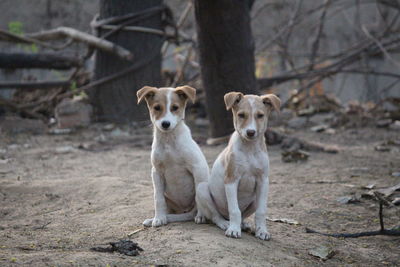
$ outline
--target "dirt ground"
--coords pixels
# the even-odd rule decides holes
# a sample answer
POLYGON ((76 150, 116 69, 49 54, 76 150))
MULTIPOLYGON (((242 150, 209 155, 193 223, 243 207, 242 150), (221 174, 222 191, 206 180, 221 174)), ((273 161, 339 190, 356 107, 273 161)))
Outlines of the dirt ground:
MULTIPOLYGON (((375 182, 378 188, 399 184, 400 178, 390 175, 400 170, 400 158, 399 147, 391 146, 390 152, 376 152, 373 147, 383 141, 398 138, 398 132, 371 128, 339 130, 333 135, 311 132, 307 130, 295 131, 293 135, 326 143, 339 145, 341 152, 337 154, 312 153, 308 161, 303 163, 282 163, 280 146, 269 146, 270 170, 269 218, 288 218, 298 221, 301 226, 269 221, 268 225, 272 237, 272 241, 260 241, 250 234, 244 233, 241 239, 232 239, 225 237, 223 231, 211 224, 197 225, 193 222, 175 223, 159 228, 146 228, 130 236, 137 243, 145 250, 136 257, 90 251, 90 247, 103 245, 127 237, 131 232, 142 228, 142 220, 153 216, 152 185, 150 175, 150 156, 151 128, 132 130, 130 134, 116 130, 107 132, 101 129, 105 125, 93 125, 88 129, 67 135, 2 135, 0 145, 2 160, 0 164, 0 266, 133 266, 164 265, 179 266, 317 266, 322 264, 328 266, 400 266, 400 237, 381 236, 352 239, 340 239, 305 233, 305 226, 324 232, 353 232, 379 229, 378 204, 372 200, 362 199, 360 203, 350 204, 339 204, 337 198, 367 191, 361 187, 375 182), (309 249, 326 245, 335 252, 334 256, 324 262, 309 254, 309 249)), ((204 135, 196 134, 210 165, 224 146, 204 146, 204 135)), ((385 208, 385 223, 388 228, 398 225, 400 216, 399 208, 385 208)))

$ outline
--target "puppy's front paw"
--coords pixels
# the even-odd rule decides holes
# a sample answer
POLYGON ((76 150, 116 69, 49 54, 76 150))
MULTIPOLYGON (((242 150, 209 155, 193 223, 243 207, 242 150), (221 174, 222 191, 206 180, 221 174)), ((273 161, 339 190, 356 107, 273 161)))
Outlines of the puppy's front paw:
POLYGON ((144 226, 147 227, 151 227, 152 226, 153 218, 149 218, 151 219, 146 219, 143 223, 144 226))
POLYGON ((168 224, 167 223, 167 217, 164 215, 160 216, 157 216, 153 218, 152 223, 152 227, 158 227, 164 225, 168 224))
POLYGON ((225 220, 215 220, 214 222, 220 229, 224 230, 224 231, 228 229, 229 225, 229 221, 225 220))
POLYGON ((258 228, 256 231, 255 236, 260 239, 263 240, 270 240, 271 238, 271 236, 268 231, 264 229, 258 228))
POLYGON ((229 237, 236 238, 240 238, 241 236, 241 228, 239 227, 230 225, 228 229, 226 230, 225 235, 229 237))
POLYGON ((200 216, 199 214, 195 216, 194 220, 196 224, 203 224, 207 222, 207 220, 205 216, 201 215, 200 216))

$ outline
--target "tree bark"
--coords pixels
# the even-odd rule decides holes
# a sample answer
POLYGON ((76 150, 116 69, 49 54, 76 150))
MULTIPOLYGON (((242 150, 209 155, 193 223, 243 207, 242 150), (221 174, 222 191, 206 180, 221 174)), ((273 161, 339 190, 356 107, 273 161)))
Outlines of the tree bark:
MULTIPOLYGON (((133 63, 126 61, 104 52, 100 51, 96 51, 95 76, 95 80, 120 72, 128 68, 133 64, 143 61, 143 66, 135 71, 109 83, 98 86, 88 94, 92 103, 95 107, 99 120, 113 121, 122 123, 146 120, 148 116, 144 105, 137 106, 136 101, 136 91, 145 85, 154 86, 159 86, 161 82, 161 56, 160 51, 163 39, 163 37, 155 34, 139 32, 134 32, 121 30, 108 36, 106 39, 131 51, 134 56, 133 63)), ((142 11, 162 4, 162 0, 148 0, 144 1, 136 0, 100 0, 100 15, 99 19, 103 19, 142 11)), ((162 30, 162 14, 159 12, 154 15, 127 26, 139 26, 162 30)), ((99 28, 100 37, 110 31, 99 28)))
POLYGON ((65 56, 58 55, 51 53, 41 53, 37 54, 21 53, 0 53, 0 68, 9 68, 13 69, 16 68, 29 68, 52 69, 56 69, 65 70, 70 69, 74 67, 78 67, 82 64, 79 59, 65 56))
POLYGON ((232 118, 231 112, 227 112, 225 106, 223 98, 226 93, 232 91, 239 91, 245 94, 257 94, 257 84, 255 76, 254 42, 251 31, 250 18, 250 9, 254 1, 238 0, 195 0, 195 15, 197 23, 197 28, 202 79, 206 94, 207 110, 210 122, 210 136, 213 138, 223 137, 231 133, 233 129, 232 118))

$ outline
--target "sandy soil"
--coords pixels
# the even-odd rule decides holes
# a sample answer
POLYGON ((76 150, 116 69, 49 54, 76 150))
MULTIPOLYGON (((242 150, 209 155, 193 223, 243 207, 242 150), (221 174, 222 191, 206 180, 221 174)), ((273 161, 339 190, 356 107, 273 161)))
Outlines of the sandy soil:
MULTIPOLYGON (((398 147, 392 146, 390 152, 374 152, 374 146, 382 141, 397 138, 398 132, 364 128, 338 131, 335 135, 319 134, 304 130, 293 134, 309 139, 339 145, 343 150, 338 154, 313 153, 306 163, 282 163, 279 146, 269 147, 271 164, 269 206, 269 216, 273 218, 287 218, 297 220, 301 225, 267 222, 272 236, 272 241, 261 241, 246 232, 241 239, 229 239, 214 224, 197 225, 192 222, 170 224, 159 228, 147 228, 130 236, 145 250, 138 257, 129 257, 116 253, 112 254, 93 252, 89 248, 124 238, 133 231, 142 228, 141 221, 153 215, 152 186, 150 175, 150 129, 136 130, 134 135, 115 134, 115 138, 109 137, 111 132, 102 132, 99 125, 70 135, 60 136, 43 135, 37 136, 1 136, 2 162, 0 166, 0 266, 118 266, 149 265, 196 266, 318 266, 323 262, 307 253, 314 247, 327 246, 335 250, 335 255, 323 264, 327 266, 391 266, 400 265, 400 238, 382 236, 353 239, 339 239, 305 233, 305 226, 322 231, 335 232, 352 232, 378 229, 377 204, 371 200, 364 200, 355 204, 341 204, 336 201, 338 197, 364 192, 361 187, 375 182, 379 188, 400 183, 400 178, 391 176, 391 172, 400 171, 400 155, 398 147)), ((400 217, 399 208, 385 209, 385 221, 388 228, 397 225, 400 217)), ((210 147, 202 145, 210 165, 224 146, 210 147)), ((198 141, 203 142, 205 137, 197 136, 198 141)))

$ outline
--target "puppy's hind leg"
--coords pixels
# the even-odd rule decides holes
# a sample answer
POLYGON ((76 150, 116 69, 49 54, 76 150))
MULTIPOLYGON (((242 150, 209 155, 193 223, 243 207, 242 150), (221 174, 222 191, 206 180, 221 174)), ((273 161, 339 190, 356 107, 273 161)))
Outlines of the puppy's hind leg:
POLYGON ((223 230, 226 230, 229 226, 229 221, 225 220, 220 214, 217 210, 213 201, 208 187, 208 182, 204 182, 199 184, 197 188, 196 199, 197 207, 201 214, 205 216, 206 218, 210 220, 223 230))

